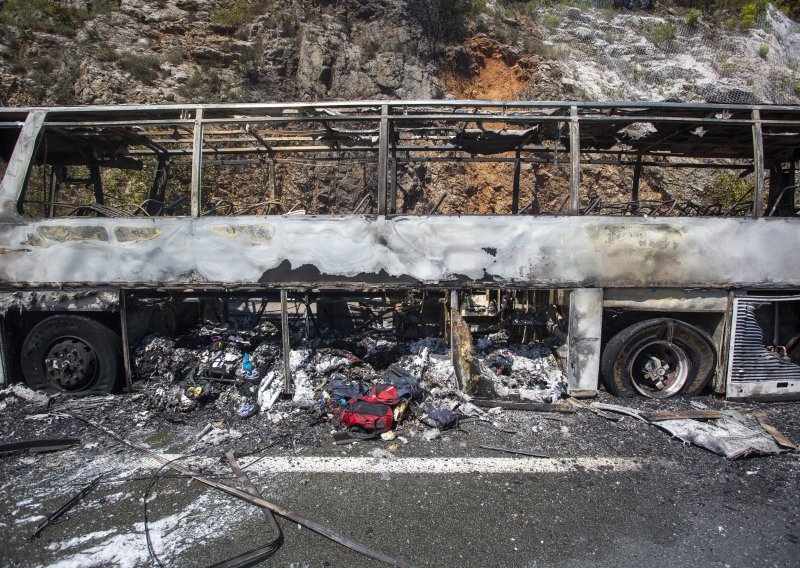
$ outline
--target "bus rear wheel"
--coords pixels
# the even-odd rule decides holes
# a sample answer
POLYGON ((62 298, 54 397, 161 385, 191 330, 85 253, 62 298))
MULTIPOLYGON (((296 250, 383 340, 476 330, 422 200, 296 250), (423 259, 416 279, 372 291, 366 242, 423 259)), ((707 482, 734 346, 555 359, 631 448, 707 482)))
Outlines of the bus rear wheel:
POLYGON ((87 317, 72 315, 55 315, 40 321, 28 334, 22 346, 22 375, 30 388, 76 395, 81 395, 113 392, 119 386, 122 367, 120 337, 109 328, 87 317))
POLYGON ((643 321, 627 327, 609 340, 602 354, 601 371, 606 388, 614 395, 628 397, 639 395, 650 398, 662 399, 678 395, 697 395, 706 387, 716 367, 716 352, 711 339, 707 333, 699 328, 673 318, 657 318, 643 321))

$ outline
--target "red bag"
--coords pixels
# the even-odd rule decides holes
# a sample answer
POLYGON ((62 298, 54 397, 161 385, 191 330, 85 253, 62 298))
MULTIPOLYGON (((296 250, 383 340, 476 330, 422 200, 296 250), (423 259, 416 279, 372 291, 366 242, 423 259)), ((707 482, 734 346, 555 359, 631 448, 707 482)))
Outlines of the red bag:
POLYGON ((394 418, 392 408, 383 403, 366 400, 360 398, 351 399, 345 407, 339 411, 338 416, 340 423, 348 428, 351 434, 362 434, 371 437, 377 436, 391 429, 394 418))
POLYGON ((372 402, 380 403, 394 407, 403 399, 395 386, 388 384, 378 384, 373 388, 369 394, 363 397, 363 399, 372 402))

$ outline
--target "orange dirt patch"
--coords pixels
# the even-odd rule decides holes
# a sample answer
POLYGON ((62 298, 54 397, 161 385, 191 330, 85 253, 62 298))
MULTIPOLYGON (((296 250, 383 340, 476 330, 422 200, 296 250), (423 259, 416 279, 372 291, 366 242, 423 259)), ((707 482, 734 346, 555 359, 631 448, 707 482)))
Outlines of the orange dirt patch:
POLYGON ((480 70, 477 76, 464 78, 449 74, 444 77, 444 82, 449 92, 459 99, 497 100, 518 100, 520 94, 526 85, 527 81, 520 81, 513 70, 501 59, 489 58, 482 61, 480 70))
POLYGON ((474 61, 473 72, 469 74, 446 72, 442 79, 449 92, 457 98, 466 99, 499 100, 518 100, 531 75, 530 64, 504 51, 500 43, 495 40, 482 36, 468 38, 466 45, 474 61))
MULTIPOLYGON (((441 79, 451 94, 460 99, 491 100, 511 101, 519 99, 531 76, 531 66, 527 60, 523 61, 503 49, 500 43, 484 36, 475 36, 465 41, 473 62, 469 73, 447 72, 441 79)), ((453 172, 455 179, 461 178, 461 191, 453 192, 452 197, 445 202, 440 210, 441 213, 493 214, 509 214, 511 207, 511 190, 513 178, 513 164, 472 163, 464 165, 460 174, 453 172)), ((486 128, 501 128, 504 126, 485 123, 486 128)), ((433 170, 440 169, 432 165, 433 170)))

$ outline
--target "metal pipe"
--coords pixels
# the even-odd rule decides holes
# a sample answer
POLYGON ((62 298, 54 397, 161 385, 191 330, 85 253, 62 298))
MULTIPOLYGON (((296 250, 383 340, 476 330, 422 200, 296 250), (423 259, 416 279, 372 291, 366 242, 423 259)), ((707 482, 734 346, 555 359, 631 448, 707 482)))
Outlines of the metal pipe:
POLYGON ((381 107, 381 116, 379 130, 378 169, 378 192, 377 196, 378 204, 378 215, 386 215, 387 211, 387 184, 389 133, 388 108, 387 104, 381 107))
POLYGON ((284 382, 283 393, 289 396, 292 392, 292 380, 290 360, 290 335, 288 311, 288 295, 286 289, 281 289, 281 320, 282 342, 282 350, 284 377, 284 382))
POLYGON ((451 364, 455 366, 456 360, 456 344, 455 321, 455 317, 459 308, 459 294, 457 289, 450 289, 450 313, 449 324, 450 354, 451 364))
MULTIPOLYGON (((469 100, 452 100, 432 99, 430 100, 401 100, 390 102, 390 108, 398 110, 398 114, 407 114, 409 109, 429 107, 448 108, 468 107, 472 108, 529 109, 560 109, 576 106, 581 109, 624 109, 628 110, 649 109, 674 109, 704 111, 748 111, 754 108, 772 111, 789 112, 796 112, 798 107, 789 105, 762 105, 707 103, 692 103, 625 101, 519 101, 469 100)), ((110 105, 89 107, 82 106, 62 107, 14 107, 5 110, 9 113, 17 114, 46 109, 61 112, 85 114, 155 111, 172 113, 176 116, 180 116, 181 111, 199 108, 217 112, 234 111, 238 113, 245 111, 297 111, 304 110, 316 112, 331 111, 329 109, 378 108, 388 103, 384 100, 354 100, 352 101, 324 101, 281 103, 215 103, 199 105, 175 104, 110 105)))
POLYGON ((131 364, 130 357, 129 340, 126 301, 126 295, 124 290, 120 288, 119 293, 120 321, 120 326, 124 372, 126 387, 126 392, 133 393, 131 364))
POLYGON ((753 121, 752 125, 753 141, 754 163, 755 187, 753 202, 753 218, 757 219, 761 217, 762 213, 764 190, 764 150, 763 143, 762 128, 759 111, 755 108, 752 112, 752 117, 753 121))
POLYGON ((371 198, 371 194, 367 193, 358 203, 354 209, 353 208, 352 214, 358 214, 361 210, 365 203, 371 198))
POLYGON ((428 215, 434 215, 438 210, 446 198, 448 194, 446 193, 442 193, 435 204, 434 205, 429 212, 428 215))
POLYGON ((512 190, 512 195, 511 214, 518 214, 520 189, 520 178, 521 168, 520 155, 521 151, 518 147, 515 154, 512 190))
POLYGON ((196 111, 194 126, 191 188, 191 195, 190 216, 195 217, 200 217, 201 198, 202 153, 203 135, 203 109, 199 107, 196 111))
POLYGON ((769 212, 767 217, 772 217, 776 211, 780 203, 781 202, 786 191, 790 189, 795 189, 796 187, 795 185, 791 185, 783 188, 769 212))
POLYGON ((580 171, 580 139, 577 106, 570 106, 569 138, 570 136, 570 195, 569 199, 570 207, 570 215, 577 215, 579 203, 580 171))

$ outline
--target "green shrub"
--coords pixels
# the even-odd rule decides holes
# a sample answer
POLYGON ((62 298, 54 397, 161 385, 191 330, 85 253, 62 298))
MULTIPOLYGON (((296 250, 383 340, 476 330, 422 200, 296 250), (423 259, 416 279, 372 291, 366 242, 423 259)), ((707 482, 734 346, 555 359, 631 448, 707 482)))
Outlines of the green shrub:
MULTIPOLYGON (((504 15, 510 18, 518 18, 532 15, 535 9, 539 6, 540 2, 534 0, 530 1, 508 1, 502 2, 504 15)), ((481 11, 485 6, 485 2, 483 2, 483 6, 477 6, 481 11)))
POLYGON ((94 0, 91 4, 91 8, 89 12, 89 16, 95 16, 109 13, 114 12, 119 10, 119 4, 118 0, 94 0))
POLYGON ((684 20, 685 25, 690 28, 695 28, 699 25, 699 21, 701 13, 699 9, 695 8, 692 8, 687 11, 684 20))
POLYGON ((9 0, 3 3, 0 13, 0 21, 26 31, 40 31, 65 35, 74 35, 86 18, 86 13, 70 6, 65 6, 58 2, 43 0, 9 0))
POLYGON ((218 25, 229 26, 235 27, 252 21, 265 12, 266 8, 265 2, 253 2, 245 0, 236 0, 233 4, 225 8, 221 8, 216 10, 211 13, 210 18, 211 22, 218 25))
POLYGON ((25 31, 38 31, 69 36, 74 36, 82 25, 86 21, 97 15, 119 10, 117 4, 114 0, 100 0, 93 3, 90 10, 79 9, 56 0, 5 0, 0 7, 0 22, 13 26, 25 31))
POLYGON ((122 54, 118 58, 119 65, 134 77, 143 83, 148 85, 152 84, 159 75, 160 58, 150 55, 122 54))
POLYGON ((768 55, 769 51, 769 45, 767 44, 762 44, 759 48, 758 52, 759 56, 763 59, 766 59, 768 55))
POLYGON ((559 26, 561 19, 557 14, 553 13, 547 13, 542 17, 541 22, 546 28, 551 29, 555 29, 559 26))
POLYGON ((199 69, 195 70, 188 80, 177 89, 178 94, 184 98, 202 102, 213 102, 221 98, 223 89, 223 79, 217 71, 211 68, 202 67, 199 69))
POLYGON ((656 44, 660 44, 675 39, 677 32, 677 28, 674 24, 668 23, 657 23, 652 25, 650 32, 651 41, 656 44))
POLYGON ((34 59, 31 63, 31 67, 43 75, 51 75, 59 68, 60 60, 57 55, 52 52, 50 52, 45 55, 34 59))
POLYGON ((760 17, 766 12, 767 4, 766 0, 757 0, 754 2, 750 2, 746 4, 741 8, 740 12, 739 27, 742 29, 749 29, 754 27, 760 17))
POLYGON ((178 65, 184 62, 184 58, 183 51, 179 48, 173 48, 168 50, 166 54, 166 61, 172 65, 178 65))
POLYGON ((730 173, 716 172, 707 187, 705 188, 703 201, 706 205, 719 204, 722 206, 722 210, 726 211, 738 203, 746 201, 748 194, 752 194, 754 187, 752 176, 743 178, 735 173, 730 173))
POLYGON ((740 69, 740 65, 727 61, 721 64, 719 71, 722 77, 731 77, 738 73, 740 69))
MULTIPOLYGON (((734 27, 748 28, 753 26, 766 10, 767 1, 740 0, 670 0, 669 2, 661 1, 650 1, 651 6, 662 7, 672 6, 683 8, 700 8, 703 13, 713 15, 715 20, 725 22, 730 19, 734 27)), ((795 21, 800 21, 800 2, 796 0, 769 0, 769 2, 795 21)), ((616 0, 593 0, 593 3, 601 2, 605 4, 627 4, 627 0, 622 1, 616 0)))
POLYGON ((429 42, 432 52, 437 53, 441 44, 462 39, 468 33, 468 24, 470 17, 484 11, 486 6, 486 0, 409 0, 409 10, 416 18, 429 42))
POLYGON ((295 28, 295 20, 293 16, 289 12, 281 11, 276 16, 276 24, 278 29, 285 35, 290 34, 295 28))
POLYGON ((98 61, 105 62, 110 62, 119 60, 119 55, 113 48, 107 47, 102 47, 97 51, 95 55, 98 61))

